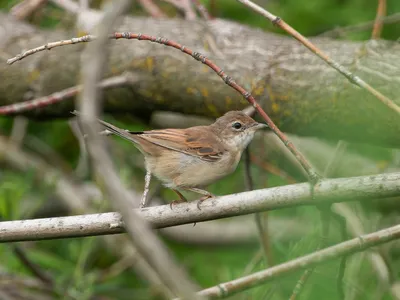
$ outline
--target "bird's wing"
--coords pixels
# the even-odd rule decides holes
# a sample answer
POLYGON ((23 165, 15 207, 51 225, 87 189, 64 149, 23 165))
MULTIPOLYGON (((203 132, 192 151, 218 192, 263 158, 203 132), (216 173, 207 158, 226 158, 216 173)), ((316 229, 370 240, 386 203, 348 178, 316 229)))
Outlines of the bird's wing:
POLYGON ((130 133, 136 135, 142 139, 155 145, 194 156, 206 161, 216 161, 220 159, 223 153, 224 149, 221 143, 213 133, 207 128, 207 127, 201 126, 184 129, 169 129, 146 131, 140 133, 132 132, 130 133))
MULTIPOLYGON (((221 143, 214 133, 205 126, 199 126, 186 129, 169 129, 134 132, 121 129, 105 121, 98 119, 99 122, 109 131, 116 135, 133 142, 144 154, 148 154, 154 156, 160 156, 163 148, 183 153, 211 162, 219 160, 225 150, 221 143)), ((80 113, 74 110, 73 114, 80 115, 80 113)))

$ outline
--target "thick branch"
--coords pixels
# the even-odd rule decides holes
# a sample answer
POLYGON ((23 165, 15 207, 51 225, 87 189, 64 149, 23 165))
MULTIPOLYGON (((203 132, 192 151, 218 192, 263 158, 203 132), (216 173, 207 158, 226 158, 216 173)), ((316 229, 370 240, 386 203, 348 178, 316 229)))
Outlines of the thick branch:
MULTIPOLYGON (((263 106, 282 130, 303 135, 312 135, 397 146, 400 142, 397 136, 400 129, 400 121, 397 116, 369 95, 350 84, 336 72, 328 67, 300 44, 289 38, 259 31, 227 21, 216 20, 206 23, 181 20, 156 20, 141 18, 126 18, 119 30, 132 30, 173 39, 210 57, 239 83, 255 87, 252 94, 264 101, 263 106), (206 50, 211 30, 213 39, 223 57, 206 50)), ((130 112, 138 116, 144 116, 154 109, 171 110, 214 117, 228 110, 245 108, 247 102, 222 83, 217 76, 203 66, 176 50, 145 42, 133 41, 114 41, 112 45, 112 54, 107 76, 130 70, 141 74, 141 80, 130 88, 122 88, 106 93, 106 110, 114 112, 130 112)), ((0 105, 21 101, 25 93, 33 89, 43 95, 77 84, 78 60, 82 45, 74 45, 59 48, 52 51, 35 55, 10 67, 0 63, 0 74, 8 74, 0 83, 0 105)), ((348 42, 323 39, 312 40, 333 58, 376 87, 390 98, 397 99, 400 76, 400 45, 384 41, 365 43, 348 42)), ((3 48, 1 59, 5 61, 25 49, 66 38, 68 34, 61 32, 42 32, 25 26, 0 14, 1 37, 3 48)), ((35 111, 30 115, 42 118, 47 117, 66 116, 73 105, 61 104, 50 108, 35 111)))
MULTIPOLYGON (((174 205, 172 209, 167 205, 145 208, 137 210, 154 228, 159 228, 229 217, 257 212, 265 210, 270 210, 302 205, 312 205, 337 201, 365 200, 370 199, 396 196, 400 195, 400 173, 326 180, 315 185, 314 198, 310 196, 310 188, 308 183, 289 185, 281 187, 257 190, 214 198, 203 202, 200 211, 197 207, 196 201, 174 205)), ((89 215, 42 219, 16 221, 0 222, 0 242, 48 239, 53 238, 78 237, 92 235, 113 234, 123 232, 123 226, 120 215, 116 213, 102 213, 89 215)))

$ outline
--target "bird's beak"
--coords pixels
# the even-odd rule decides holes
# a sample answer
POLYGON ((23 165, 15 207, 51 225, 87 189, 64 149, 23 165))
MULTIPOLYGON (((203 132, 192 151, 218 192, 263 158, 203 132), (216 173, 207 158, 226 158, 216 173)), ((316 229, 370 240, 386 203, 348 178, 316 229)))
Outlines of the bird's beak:
POLYGON ((268 128, 268 125, 261 123, 255 123, 252 127, 252 129, 256 130, 266 128, 268 128))

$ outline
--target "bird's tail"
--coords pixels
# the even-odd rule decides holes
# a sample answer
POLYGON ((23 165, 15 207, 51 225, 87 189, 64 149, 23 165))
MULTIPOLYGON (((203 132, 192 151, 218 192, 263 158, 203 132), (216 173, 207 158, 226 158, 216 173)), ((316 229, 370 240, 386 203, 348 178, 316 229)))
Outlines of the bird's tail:
MULTIPOLYGON (((143 132, 129 132, 131 131, 121 129, 109 123, 99 119, 97 119, 99 123, 103 125, 106 129, 107 130, 113 134, 123 138, 132 142, 136 144, 138 143, 135 137, 135 134, 139 134, 143 132)), ((79 116, 83 115, 81 113, 75 110, 71 112, 74 115, 79 116)))

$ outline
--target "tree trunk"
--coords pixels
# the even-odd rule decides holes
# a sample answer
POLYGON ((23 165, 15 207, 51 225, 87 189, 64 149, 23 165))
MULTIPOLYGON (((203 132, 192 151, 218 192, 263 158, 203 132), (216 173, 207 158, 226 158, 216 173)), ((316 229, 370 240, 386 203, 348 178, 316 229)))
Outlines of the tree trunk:
MULTIPOLYGON (((283 131, 303 135, 370 143, 387 146, 399 146, 400 117, 365 91, 353 85, 292 38, 265 32, 224 20, 217 20, 206 22, 179 20, 157 20, 149 18, 125 17, 118 31, 139 32, 171 39, 207 56, 253 94, 283 131)), ((153 109, 165 110, 216 117, 229 110, 242 109, 248 105, 245 99, 227 85, 207 67, 176 49, 149 42, 133 40, 111 40, 111 57, 106 77, 120 74, 126 71, 134 72, 141 79, 128 87, 117 88, 106 92, 105 111, 115 113, 127 113, 146 118, 153 109)), ((77 35, 61 31, 44 31, 16 21, 0 13, 0 58, 4 63, 0 64, 0 106, 22 101, 30 95, 44 96, 79 83, 80 54, 85 44, 65 46, 32 55, 10 66, 5 64, 6 60, 24 50, 62 39, 68 39, 77 35)), ((312 41, 332 57, 400 105, 400 44, 386 41, 353 42, 316 38, 312 41)), ((70 116, 69 112, 73 107, 73 101, 69 101, 28 112, 27 116, 42 119, 70 116)))

